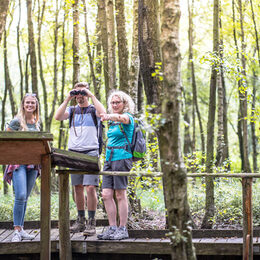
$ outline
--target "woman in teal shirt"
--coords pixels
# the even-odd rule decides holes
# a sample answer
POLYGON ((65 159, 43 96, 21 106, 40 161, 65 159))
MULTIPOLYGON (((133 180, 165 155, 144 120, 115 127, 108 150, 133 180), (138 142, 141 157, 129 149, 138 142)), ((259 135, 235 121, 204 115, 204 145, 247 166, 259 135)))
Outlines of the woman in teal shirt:
MULTIPOLYGON (((108 121, 109 127, 107 134, 108 142, 106 152, 106 160, 103 171, 130 171, 132 167, 132 156, 131 149, 128 144, 132 140, 134 129, 134 120, 132 115, 134 112, 134 103, 130 96, 121 91, 114 91, 108 99, 108 108, 109 114, 101 114, 101 121, 108 121)), ((128 212, 127 189, 128 180, 127 176, 103 176, 102 189, 102 194, 109 222, 109 227, 104 233, 97 235, 98 239, 109 240, 125 239, 129 237, 128 232, 126 227, 127 223, 128 212), (120 222, 119 227, 117 227, 116 220, 117 211, 114 199, 114 193, 115 193, 118 204, 120 222)))

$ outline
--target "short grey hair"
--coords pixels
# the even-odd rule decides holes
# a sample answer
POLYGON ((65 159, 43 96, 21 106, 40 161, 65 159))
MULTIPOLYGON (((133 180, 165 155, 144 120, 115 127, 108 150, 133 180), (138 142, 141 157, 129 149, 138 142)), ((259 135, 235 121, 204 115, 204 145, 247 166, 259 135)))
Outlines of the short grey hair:
POLYGON ((109 95, 108 100, 108 112, 111 113, 112 111, 111 101, 114 96, 115 96, 119 97, 122 102, 124 103, 124 107, 123 112, 128 112, 132 114, 134 114, 135 110, 135 105, 132 99, 129 95, 122 91, 116 90, 115 90, 109 95))

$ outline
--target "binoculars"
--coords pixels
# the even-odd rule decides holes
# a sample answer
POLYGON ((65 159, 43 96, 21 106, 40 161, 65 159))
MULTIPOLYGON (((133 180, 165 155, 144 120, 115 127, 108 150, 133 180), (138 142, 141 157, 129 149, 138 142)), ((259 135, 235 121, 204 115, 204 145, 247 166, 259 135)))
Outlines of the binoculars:
POLYGON ((78 95, 87 96, 87 95, 86 91, 82 90, 73 90, 70 92, 70 96, 74 96, 78 95))

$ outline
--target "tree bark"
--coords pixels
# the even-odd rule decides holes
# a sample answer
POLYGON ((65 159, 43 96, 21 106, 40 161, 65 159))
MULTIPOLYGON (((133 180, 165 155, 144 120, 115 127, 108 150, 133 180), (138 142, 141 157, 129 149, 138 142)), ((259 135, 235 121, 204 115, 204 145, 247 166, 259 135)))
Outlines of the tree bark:
POLYGON ((246 76, 247 78, 246 71, 246 56, 245 58, 246 49, 244 31, 244 27, 243 23, 244 17, 243 8, 241 0, 238 0, 239 8, 240 19, 241 39, 241 49, 242 53, 241 57, 242 69, 243 80, 242 78, 242 86, 239 90, 239 96, 241 107, 241 116, 239 119, 242 123, 242 129, 243 133, 242 142, 243 149, 244 163, 244 167, 241 171, 247 172, 251 172, 249 160, 248 147, 248 134, 247 113, 247 81, 246 76))
POLYGON ((23 71, 22 60, 21 56, 20 43, 20 30, 21 14, 21 0, 19 0, 19 16, 17 28, 17 47, 18 59, 20 75, 20 100, 22 100, 24 94, 23 81, 23 76, 24 78, 23 71))
POLYGON ((90 44, 89 39, 88 29, 87 22, 87 11, 86 4, 85 0, 82 0, 84 13, 84 25, 86 41, 88 57, 89 61, 91 76, 93 84, 94 90, 98 89, 97 88, 97 85, 96 80, 94 68, 92 55, 91 52, 90 44))
MULTIPOLYGON (((216 102, 217 77, 218 78, 217 72, 217 68, 214 64, 211 69, 210 91, 209 100, 208 116, 207 131, 207 140, 206 163, 206 172, 213 173, 214 149, 214 134, 215 122, 216 102)), ((206 200, 205 213, 202 224, 202 228, 212 228, 212 220, 211 220, 214 216, 215 211, 214 198, 214 183, 212 177, 206 177, 206 200)), ((219 53, 219 0, 214 0, 213 21, 213 51, 218 57, 219 53)))
POLYGON ((80 73, 80 69, 79 50, 79 11, 78 0, 74 0, 72 5, 73 7, 73 47, 72 45, 73 53, 73 86, 78 82, 79 82, 80 73))
MULTIPOLYGON (((133 26, 132 41, 131 62, 129 70, 129 88, 130 88, 129 92, 135 104, 139 104, 138 103, 138 82, 140 66, 140 62, 138 50, 138 0, 134 0, 133 3, 133 26)), ((136 112, 139 111, 137 105, 136 106, 136 112)))
POLYGON ((126 34, 126 27, 125 15, 124 0, 115 0, 116 14, 117 39, 118 49, 119 72, 119 89, 129 94, 130 94, 128 80, 129 80, 128 59, 129 55, 128 50, 128 44, 126 34))
POLYGON ((101 28, 101 37, 103 53, 103 70, 104 74, 105 84, 106 97, 108 97, 110 89, 109 81, 109 77, 108 58, 108 39, 107 24, 106 5, 104 0, 98 0, 98 22, 101 28))
POLYGON ((115 36, 114 9, 114 5, 113 0, 106 0, 107 29, 108 45, 108 65, 109 85, 109 91, 117 88, 116 71, 116 57, 115 53, 116 45, 115 36))
POLYGON ((29 51, 30 59, 31 72, 32 88, 32 92, 36 94, 39 98, 38 92, 37 69, 36 52, 35 47, 34 34, 32 16, 32 0, 27 0, 27 14, 28 32, 29 51))
POLYGON ((11 80, 9 70, 8 60, 8 56, 7 51, 8 53, 7 46, 7 33, 8 32, 4 31, 4 68, 5 84, 8 91, 10 103, 11 105, 12 118, 13 117, 17 114, 17 109, 14 96, 14 87, 11 80))
POLYGON ((8 10, 9 4, 9 0, 4 0, 6 1, 0 1, 0 42, 1 44, 2 34, 4 32, 5 28, 6 21, 8 10))
POLYGON ((196 259, 195 252, 192 243, 192 239, 191 228, 189 222, 189 209, 187 199, 187 186, 186 169, 182 158, 180 140, 181 140, 180 127, 180 101, 181 97, 180 78, 180 68, 181 60, 179 44, 179 28, 180 8, 178 0, 164 0, 162 3, 162 17, 161 40, 163 67, 163 90, 159 89, 157 93, 164 93, 160 100, 162 116, 166 122, 159 127, 159 137, 161 161, 166 198, 166 206, 168 214, 171 244, 171 255, 172 259, 196 259))

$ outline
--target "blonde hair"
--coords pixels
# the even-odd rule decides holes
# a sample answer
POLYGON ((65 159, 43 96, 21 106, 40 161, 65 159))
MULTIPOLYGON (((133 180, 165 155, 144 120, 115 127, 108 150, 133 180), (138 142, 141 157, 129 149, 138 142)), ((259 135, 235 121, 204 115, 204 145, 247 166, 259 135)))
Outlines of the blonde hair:
POLYGON ((34 116, 36 129, 40 131, 40 126, 39 109, 39 103, 37 98, 36 95, 28 93, 23 97, 23 98, 21 102, 19 110, 16 116, 18 119, 20 123, 20 130, 23 131, 28 131, 28 127, 26 122, 26 118, 24 110, 24 105, 25 99, 29 96, 34 97, 36 101, 36 109, 33 113, 34 116))
POLYGON ((128 112, 132 114, 134 113, 135 105, 132 99, 129 95, 122 91, 115 90, 109 95, 108 100, 108 112, 111 113, 112 111, 111 101, 114 96, 115 96, 119 97, 122 102, 124 103, 124 107, 123 112, 128 112))

